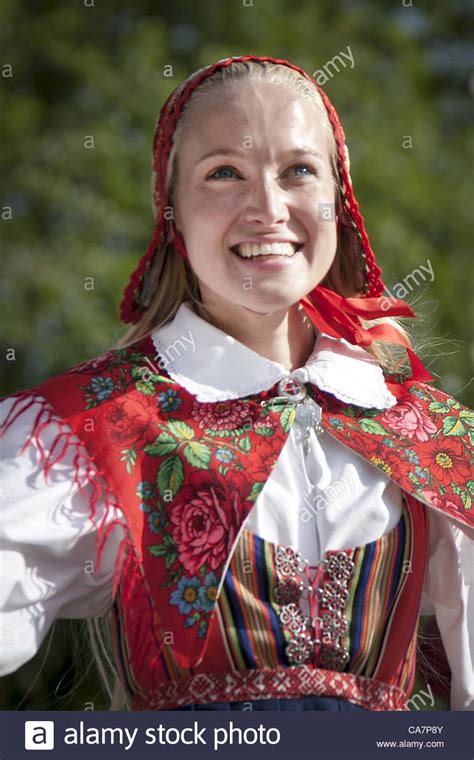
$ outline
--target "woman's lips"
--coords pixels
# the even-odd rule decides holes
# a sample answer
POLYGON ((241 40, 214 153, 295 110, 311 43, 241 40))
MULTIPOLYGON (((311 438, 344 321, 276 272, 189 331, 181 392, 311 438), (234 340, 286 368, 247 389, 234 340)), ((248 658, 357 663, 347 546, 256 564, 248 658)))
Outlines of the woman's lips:
POLYGON ((244 266, 254 268, 252 269, 278 270, 286 268, 292 265, 300 256, 302 252, 302 247, 299 247, 292 256, 275 254, 261 255, 254 257, 240 257, 234 250, 230 249, 235 258, 239 260, 244 266))
POLYGON ((258 256, 271 255, 286 255, 290 257, 303 245, 299 241, 283 240, 261 240, 259 241, 247 241, 233 245, 231 249, 243 258, 254 258, 258 256))

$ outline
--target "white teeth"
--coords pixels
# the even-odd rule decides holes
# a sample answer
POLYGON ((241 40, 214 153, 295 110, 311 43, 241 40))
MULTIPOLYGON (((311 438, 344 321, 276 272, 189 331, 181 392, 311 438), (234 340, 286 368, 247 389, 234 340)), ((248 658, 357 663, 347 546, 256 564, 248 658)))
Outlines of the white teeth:
POLYGON ((248 258, 256 256, 271 255, 275 255, 292 256, 296 250, 296 244, 281 242, 279 243, 267 243, 263 244, 245 243, 234 247, 237 253, 242 257, 248 258))

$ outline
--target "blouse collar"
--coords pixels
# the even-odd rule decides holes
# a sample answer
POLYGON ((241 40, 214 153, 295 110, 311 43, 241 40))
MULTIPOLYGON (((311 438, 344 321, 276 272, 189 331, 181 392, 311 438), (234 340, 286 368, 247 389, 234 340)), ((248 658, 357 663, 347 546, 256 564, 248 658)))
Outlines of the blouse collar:
POLYGON ((305 383, 310 382, 344 402, 368 408, 386 409, 396 404, 396 399, 386 385, 381 367, 377 361, 361 347, 355 346, 342 339, 336 339, 321 333, 316 337, 313 350, 304 366, 290 371, 281 364, 262 356, 220 329, 209 323, 194 312, 190 301, 185 301, 179 307, 173 320, 155 330, 151 337, 157 352, 157 358, 170 376, 201 402, 211 402, 242 398, 267 390, 282 379, 293 378, 305 383))

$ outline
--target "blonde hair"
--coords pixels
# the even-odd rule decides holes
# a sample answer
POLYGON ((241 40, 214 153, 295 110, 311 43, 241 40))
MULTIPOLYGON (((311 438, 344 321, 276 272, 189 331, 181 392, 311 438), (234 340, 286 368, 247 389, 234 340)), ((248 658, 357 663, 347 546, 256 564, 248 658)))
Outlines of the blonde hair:
POLYGON ((125 686, 126 680, 124 674, 118 667, 120 660, 117 656, 117 643, 113 634, 112 611, 100 618, 90 618, 85 621, 89 644, 105 694, 109 702, 109 711, 131 710, 131 696, 125 686))
MULTIPOLYGON (((178 180, 178 157, 179 147, 184 135, 190 130, 200 108, 214 99, 225 87, 242 80, 263 81, 277 85, 288 85, 300 93, 301 97, 310 98, 320 113, 321 126, 327 131, 330 162, 334 178, 337 210, 342 206, 337 167, 338 157, 334 134, 321 98, 315 86, 298 72, 285 66, 268 62, 237 62, 218 70, 204 81, 193 93, 185 105, 174 132, 166 181, 168 199, 173 207, 178 180)), ((164 250, 160 277, 150 305, 143 312, 138 322, 130 328, 115 344, 115 348, 124 348, 147 336, 156 329, 172 320, 183 301, 190 301, 194 310, 199 316, 217 327, 223 329, 217 318, 208 311, 202 302, 198 281, 192 269, 171 244, 164 250)), ((107 622, 87 621, 92 650, 98 665, 99 671, 111 704, 109 709, 130 709, 130 696, 125 689, 123 677, 114 665, 115 658, 107 622)), ((328 274, 322 284, 343 296, 358 296, 356 285, 358 274, 351 249, 352 241, 343 227, 338 239, 335 258, 328 274)), ((377 359, 384 368, 394 370, 401 362, 400 351, 391 346, 373 343, 367 350, 377 359)), ((364 326, 385 322, 395 326, 409 340, 406 332, 396 320, 385 318, 363 322, 364 326)))

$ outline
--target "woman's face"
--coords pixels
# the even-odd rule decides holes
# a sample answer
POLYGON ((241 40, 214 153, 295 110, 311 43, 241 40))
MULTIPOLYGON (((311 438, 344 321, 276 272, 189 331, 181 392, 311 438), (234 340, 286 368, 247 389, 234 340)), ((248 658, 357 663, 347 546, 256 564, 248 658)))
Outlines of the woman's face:
POLYGON ((321 113, 314 103, 289 87, 266 82, 258 82, 251 85, 238 83, 218 94, 192 118, 192 127, 183 137, 178 152, 178 178, 175 200, 175 222, 184 239, 191 266, 199 281, 203 304, 228 302, 261 313, 282 309, 296 303, 324 278, 335 257, 337 239, 334 215, 335 188, 329 160, 327 131, 321 126, 321 113), (284 243, 267 249, 260 246, 278 243, 284 243))

